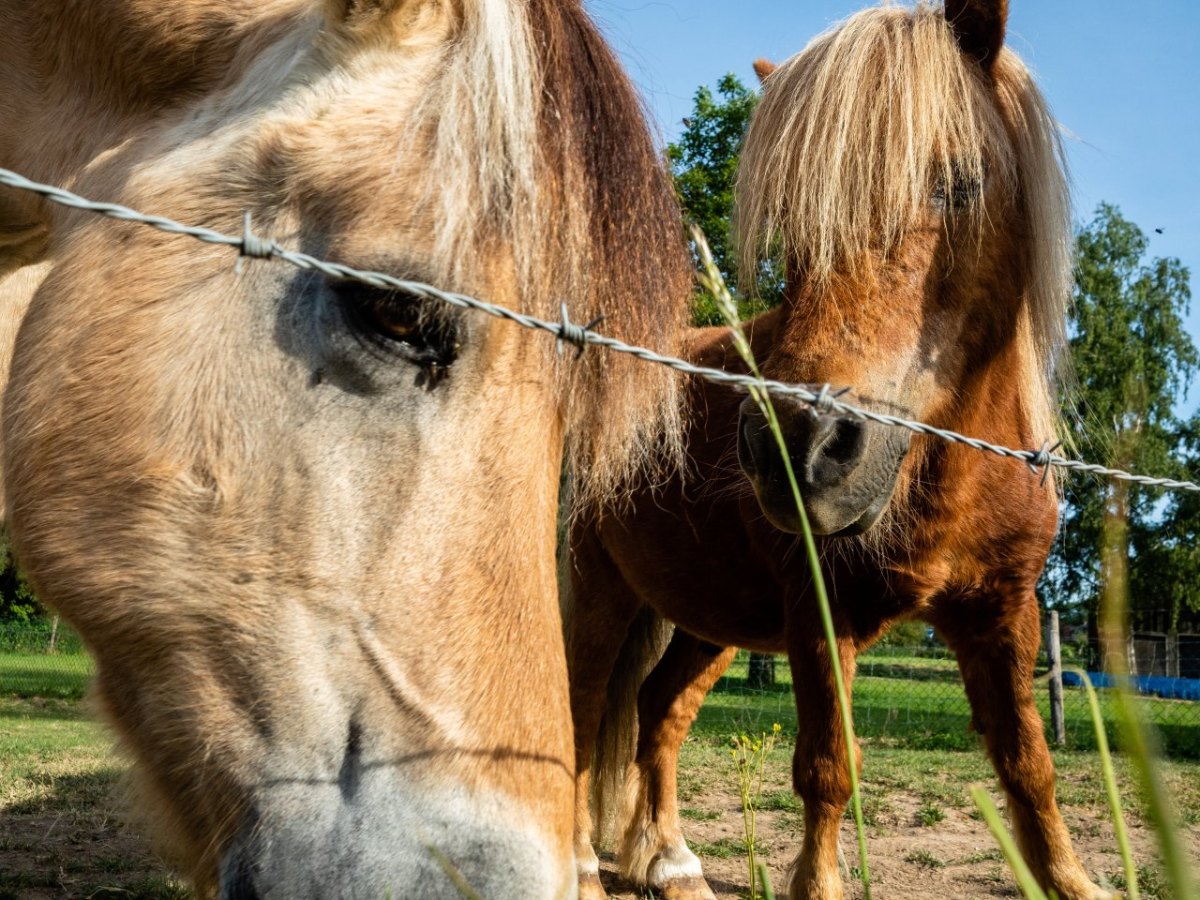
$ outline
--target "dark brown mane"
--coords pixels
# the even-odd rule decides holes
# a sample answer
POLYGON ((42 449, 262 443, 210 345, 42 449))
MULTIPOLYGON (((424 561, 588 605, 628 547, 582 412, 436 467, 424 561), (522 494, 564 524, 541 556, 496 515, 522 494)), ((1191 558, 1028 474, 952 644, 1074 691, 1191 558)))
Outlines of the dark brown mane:
MULTIPOLYGON (((579 4, 536 0, 529 9, 535 48, 542 62, 540 129, 541 151, 548 189, 559 195, 549 205, 567 210, 566 230, 547 229, 548 257, 559 263, 549 300, 568 299, 575 321, 585 322, 604 314, 604 330, 631 342, 662 344, 663 335, 676 335, 683 324, 691 277, 677 201, 665 163, 648 128, 640 101, 613 54, 579 4)), ((628 468, 627 451, 619 448, 632 438, 639 445, 651 434, 624 434, 631 422, 663 421, 672 437, 678 428, 673 380, 664 370, 596 351, 588 354, 584 377, 608 396, 603 404, 574 405, 573 416, 582 444, 575 445, 574 463, 602 487, 628 468), (658 406, 659 416, 646 415, 658 406)))

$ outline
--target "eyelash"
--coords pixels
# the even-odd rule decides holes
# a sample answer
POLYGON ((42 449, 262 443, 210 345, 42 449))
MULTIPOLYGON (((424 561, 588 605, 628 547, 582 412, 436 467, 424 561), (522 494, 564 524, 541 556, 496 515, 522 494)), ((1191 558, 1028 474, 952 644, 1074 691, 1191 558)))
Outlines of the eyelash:
POLYGON ((458 330, 454 323, 426 316, 421 300, 396 291, 384 290, 357 282, 335 282, 331 286, 351 324, 362 338, 397 354, 406 361, 423 369, 433 384, 445 377, 456 358, 459 350, 458 330))
POLYGON ((939 175, 935 182, 931 198, 934 202, 943 207, 958 208, 966 207, 977 201, 983 193, 983 184, 982 179, 971 178, 955 168, 952 173, 950 189, 948 192, 944 176, 939 175))

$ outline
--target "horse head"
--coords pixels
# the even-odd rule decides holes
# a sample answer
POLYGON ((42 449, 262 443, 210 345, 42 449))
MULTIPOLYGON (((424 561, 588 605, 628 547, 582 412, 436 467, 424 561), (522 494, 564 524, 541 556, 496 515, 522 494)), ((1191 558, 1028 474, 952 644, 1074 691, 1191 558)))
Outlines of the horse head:
MULTIPOLYGON (((150 230, 27 205, 47 217, 54 266, 28 302, 5 398, 5 472, 15 547, 39 593, 77 627, 97 659, 97 699, 134 759, 142 798, 161 848, 201 885, 226 897, 565 896, 573 883, 570 826, 573 750, 554 556, 561 467, 568 458, 582 499, 601 497, 671 431, 676 401, 670 376, 595 354, 556 356, 553 340, 422 296, 259 260, 242 260, 150 230)), ((606 316, 606 327, 635 342, 671 347, 688 298, 686 258, 670 184, 627 80, 577 3, 386 0, 77 3, 70 17, 44 4, 0 12, 0 30, 23 50, 0 61, 0 96, 22 128, 0 137, 0 163, 52 181, 69 178, 80 192, 236 234, 247 211, 255 233, 295 250, 477 296, 545 318, 606 316), (31 111, 58 102, 57 114, 19 114, 23 84, 31 111)))
MULTIPOLYGON (((747 137, 737 186, 743 272, 757 271, 760 253, 777 246, 785 258, 786 283, 776 339, 762 367, 768 378, 855 390, 846 398, 876 411, 1036 447, 1051 431, 1048 374, 1062 337, 1068 254, 1063 239, 1068 206, 1055 127, 1023 64, 1003 47, 1006 3, 993 0, 951 0, 944 9, 871 9, 854 16, 778 67, 756 65, 765 86, 747 137)), ((933 450, 909 431, 831 413, 826 407, 774 399, 808 518, 818 535, 854 535, 868 531, 896 507, 918 502, 933 450)), ((783 464, 758 405, 748 399, 741 407, 738 457, 770 522, 789 532, 801 527, 783 464)))

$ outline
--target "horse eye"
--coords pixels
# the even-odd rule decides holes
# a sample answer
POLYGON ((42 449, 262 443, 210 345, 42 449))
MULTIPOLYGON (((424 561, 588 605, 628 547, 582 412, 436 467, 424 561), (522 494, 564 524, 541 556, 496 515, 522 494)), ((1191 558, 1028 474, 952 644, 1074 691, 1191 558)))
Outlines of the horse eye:
POLYGON ((980 198, 983 192, 983 179, 962 170, 954 165, 949 178, 944 174, 938 174, 931 195, 932 202, 941 208, 958 209, 970 206, 980 198))
POLYGON ((381 336, 411 344, 422 339, 420 331, 420 308, 419 303, 398 293, 369 290, 357 292, 356 307, 364 323, 381 336))
POLYGON ((438 317, 429 315, 423 299, 398 291, 377 288, 357 282, 336 282, 331 285, 353 327, 360 337, 375 345, 394 352, 407 361, 424 367, 431 376, 442 377, 456 356, 458 348, 456 330, 452 323, 438 317))

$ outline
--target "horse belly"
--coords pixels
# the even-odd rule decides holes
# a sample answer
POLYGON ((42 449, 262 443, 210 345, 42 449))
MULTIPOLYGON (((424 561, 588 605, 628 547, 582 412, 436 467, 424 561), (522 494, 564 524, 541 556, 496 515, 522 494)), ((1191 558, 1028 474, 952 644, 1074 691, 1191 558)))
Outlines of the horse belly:
POLYGON ((697 637, 721 646, 736 646, 761 652, 781 652, 785 649, 783 605, 780 589, 751 563, 738 564, 734 559, 716 558, 710 553, 705 557, 690 557, 683 565, 665 565, 649 561, 641 571, 626 570, 625 574, 639 597, 666 619, 697 637))

